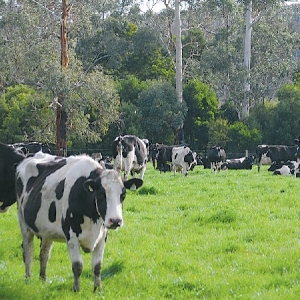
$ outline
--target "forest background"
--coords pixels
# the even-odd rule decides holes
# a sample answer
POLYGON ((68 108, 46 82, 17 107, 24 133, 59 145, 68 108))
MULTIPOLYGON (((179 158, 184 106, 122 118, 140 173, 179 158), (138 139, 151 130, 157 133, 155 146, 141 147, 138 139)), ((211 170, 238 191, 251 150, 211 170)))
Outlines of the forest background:
POLYGON ((132 134, 156 142, 171 144, 178 142, 176 138, 178 127, 183 123, 184 133, 183 142, 194 150, 203 151, 216 144, 225 147, 227 152, 254 151, 256 145, 262 143, 291 145, 300 134, 300 108, 299 49, 300 25, 299 4, 287 5, 287 1, 276 0, 252 1, 226 0, 180 1, 182 42, 183 102, 178 102, 176 91, 176 54, 174 26, 174 1, 99 0, 95 1, 68 0, 68 68, 63 69, 61 63, 60 35, 62 12, 61 1, 14 0, 0 2, 0 141, 6 143, 33 141, 46 142, 56 147, 56 115, 60 94, 64 95, 63 109, 67 112, 67 141, 68 153, 82 152, 109 151, 111 143, 117 135, 132 134), (244 64, 245 14, 250 1, 252 6, 252 18, 257 20, 252 28, 249 116, 241 116, 241 108, 244 97, 246 71, 244 64), (158 11, 154 9, 157 2, 164 8, 158 11))

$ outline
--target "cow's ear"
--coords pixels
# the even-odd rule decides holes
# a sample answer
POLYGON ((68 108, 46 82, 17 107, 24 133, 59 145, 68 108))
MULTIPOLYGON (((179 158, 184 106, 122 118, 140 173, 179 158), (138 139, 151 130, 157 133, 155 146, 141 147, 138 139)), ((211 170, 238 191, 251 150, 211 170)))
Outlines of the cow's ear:
POLYGON ((83 184, 84 189, 90 193, 92 193, 97 189, 97 185, 95 181, 91 179, 87 179, 89 180, 86 180, 83 184))
POLYGON ((138 178, 133 178, 131 179, 130 179, 126 181, 124 181, 124 185, 126 189, 135 190, 142 186, 143 184, 143 180, 138 178))

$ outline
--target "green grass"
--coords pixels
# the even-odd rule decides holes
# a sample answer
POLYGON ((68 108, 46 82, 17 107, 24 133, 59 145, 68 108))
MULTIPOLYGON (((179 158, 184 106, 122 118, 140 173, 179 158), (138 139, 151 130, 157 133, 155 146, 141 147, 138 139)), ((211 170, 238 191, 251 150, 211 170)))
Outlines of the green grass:
POLYGON ((25 269, 22 259, 21 240, 15 205, 8 213, 0 215, 1 234, 0 239, 0 299, 172 299, 300 299, 300 229, 299 225, 300 213, 300 179, 292 177, 274 176, 263 167, 259 174, 256 166, 251 170, 229 170, 214 174, 202 167, 196 167, 186 178, 179 174, 159 173, 149 164, 144 179, 144 186, 137 191, 128 191, 123 210, 125 226, 116 231, 110 231, 105 252, 102 273, 102 289, 93 294, 93 276, 91 270, 91 254, 83 254, 85 264, 81 280, 81 291, 77 293, 72 292, 73 276, 67 249, 65 243, 55 243, 48 267, 48 280, 44 283, 39 280, 39 242, 36 238, 33 266, 33 277, 29 280, 24 279, 25 269))

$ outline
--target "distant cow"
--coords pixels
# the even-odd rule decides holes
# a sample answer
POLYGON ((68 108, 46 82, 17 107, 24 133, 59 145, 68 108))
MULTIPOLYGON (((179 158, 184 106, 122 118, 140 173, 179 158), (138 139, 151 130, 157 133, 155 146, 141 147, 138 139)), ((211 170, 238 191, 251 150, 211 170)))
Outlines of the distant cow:
POLYGON ((157 161, 157 169, 161 172, 165 172, 170 171, 170 167, 172 160, 172 151, 175 146, 171 145, 161 145, 158 150, 157 161))
POLYGON ((211 171, 214 171, 214 173, 217 169, 219 172, 221 168, 221 164, 226 158, 226 153, 223 147, 215 146, 210 149, 208 153, 208 158, 210 162, 211 167, 211 171))
POLYGON ((173 147, 172 152, 172 159, 171 163, 172 165, 172 169, 175 176, 175 174, 178 169, 181 170, 184 175, 187 176, 190 169, 197 164, 196 159, 196 153, 192 152, 190 148, 185 146, 181 146, 183 147, 173 147))
POLYGON ((273 171, 273 174, 276 175, 296 175, 297 171, 299 167, 299 162, 293 161, 287 161, 273 171))
POLYGON ((295 160, 296 158, 297 146, 276 145, 258 145, 256 149, 257 160, 258 164, 258 173, 260 170, 260 168, 262 164, 263 159, 267 157, 269 157, 272 163, 275 162, 279 164, 281 162, 285 162, 289 160, 295 160))
POLYGON ((44 152, 45 153, 51 153, 51 149, 49 147, 47 143, 33 142, 28 142, 24 143, 17 143, 10 145, 12 146, 16 149, 23 152, 26 155, 39 152, 40 151, 44 152))
POLYGON ((150 145, 149 150, 150 154, 150 158, 152 162, 153 168, 156 169, 157 167, 157 162, 158 158, 159 150, 162 146, 164 146, 163 144, 155 143, 154 143, 150 145))
POLYGON ((224 169, 230 169, 234 170, 239 169, 247 169, 251 170, 255 159, 253 155, 250 155, 252 156, 239 158, 233 159, 226 159, 226 161, 222 163, 221 168, 224 169))
POLYGON ((112 144, 112 150, 114 161, 113 165, 115 170, 120 171, 124 170, 124 179, 127 180, 130 172, 133 176, 135 173, 139 173, 142 180, 146 169, 147 159, 147 151, 145 143, 137 137, 133 135, 126 135, 124 136, 120 136, 115 139, 112 144))
POLYGON ((21 153, 12 147, 6 144, 0 143, 0 202, 0 213, 6 212, 10 207, 10 206, 16 202, 15 183, 15 175, 16 167, 26 156, 22 153, 21 153))
POLYGON ((100 286, 101 280, 101 267, 108 230, 117 228, 123 225, 122 206, 126 192, 125 188, 139 188, 143 183, 141 179, 134 178, 123 182, 119 173, 114 170, 107 170, 100 164, 87 155, 71 156, 67 158, 53 156, 40 152, 31 157, 24 159, 18 166, 16 172, 16 184, 18 207, 18 217, 23 240, 23 257, 26 269, 26 276, 30 278, 32 260, 34 235, 41 239, 40 250, 40 278, 46 281, 46 267, 54 241, 66 241, 71 261, 74 278, 74 291, 80 291, 80 277, 83 267, 83 263, 80 248, 85 252, 92 252, 92 267, 94 275, 94 290, 100 286))

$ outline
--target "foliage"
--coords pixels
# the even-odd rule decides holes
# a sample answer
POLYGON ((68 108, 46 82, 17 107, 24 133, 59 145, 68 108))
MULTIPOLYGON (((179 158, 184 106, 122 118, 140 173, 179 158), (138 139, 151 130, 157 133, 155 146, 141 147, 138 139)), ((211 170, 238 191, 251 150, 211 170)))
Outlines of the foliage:
POLYGON ((195 79, 196 80, 190 80, 183 88, 183 97, 187 104, 188 110, 187 115, 185 119, 184 125, 185 135, 186 142, 196 149, 202 149, 206 147, 208 142, 208 133, 209 123, 215 119, 218 112, 218 101, 214 91, 206 84, 200 81, 195 79))
POLYGON ((258 144, 261 140, 261 135, 258 129, 254 128, 255 129, 250 129, 242 122, 236 122, 228 127, 228 141, 226 145, 226 149, 231 152, 238 151, 243 151, 246 149, 251 150, 253 151, 255 147, 253 146, 258 144))
POLYGON ((273 176, 264 166, 259 174, 256 167, 251 170, 229 170, 214 174, 198 165, 185 179, 178 174, 174 176, 169 173, 158 173, 149 163, 144 179, 144 193, 128 191, 123 206, 124 226, 118 230, 109 232, 102 267, 102 289, 93 293, 93 275, 91 269, 91 253, 82 253, 84 264, 81 280, 81 290, 78 294, 72 291, 73 277, 71 264, 65 243, 54 243, 48 266, 47 279, 44 283, 39 278, 39 240, 35 239, 32 279, 24 278, 25 270, 22 257, 21 236, 17 218, 17 206, 13 206, 7 213, 0 215, 1 233, 1 247, 0 274, 1 278, 0 295, 1 299, 30 299, 34 300, 47 299, 69 300, 90 299, 179 299, 298 299, 300 290, 299 277, 299 232, 298 228, 300 206, 299 199, 299 179, 292 176, 273 176))
POLYGON ((206 148, 210 148, 214 146, 220 146, 227 149, 227 144, 229 139, 228 134, 229 128, 229 124, 227 120, 220 118, 218 118, 215 120, 210 121, 209 126, 208 134, 209 136, 209 142, 206 148))
POLYGON ((0 96, 0 141, 7 143, 15 143, 25 141, 34 141, 36 140, 44 142, 54 142, 54 138, 55 128, 53 122, 54 116, 54 112, 49 105, 49 97, 42 91, 38 92, 24 85, 18 85, 16 86, 8 87, 4 93, 0 96))
POLYGON ((171 144, 175 143, 176 131, 183 122, 186 115, 187 110, 185 101, 179 104, 175 88, 169 82, 157 82, 139 94, 139 109, 143 117, 143 121, 141 125, 142 128, 146 134, 147 138, 156 142, 162 142, 171 144))

